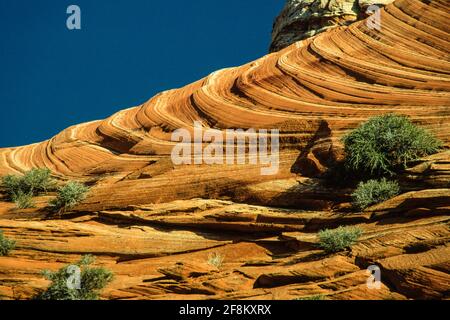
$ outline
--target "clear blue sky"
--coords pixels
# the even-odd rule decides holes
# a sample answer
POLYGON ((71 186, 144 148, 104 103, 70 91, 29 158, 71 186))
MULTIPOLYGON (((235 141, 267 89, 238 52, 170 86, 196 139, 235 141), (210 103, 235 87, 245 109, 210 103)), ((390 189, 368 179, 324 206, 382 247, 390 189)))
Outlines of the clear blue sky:
POLYGON ((23 145, 48 139, 68 126, 82 122, 104 118, 119 110, 140 104, 162 90, 179 87, 201 78, 217 69, 243 64, 266 54, 269 46, 272 22, 283 6, 285 0, 70 0, 0 0, 0 102, 1 106, 0 135, 0 147, 23 145), (69 31, 66 26, 66 9, 73 3, 81 8, 82 30, 69 31))

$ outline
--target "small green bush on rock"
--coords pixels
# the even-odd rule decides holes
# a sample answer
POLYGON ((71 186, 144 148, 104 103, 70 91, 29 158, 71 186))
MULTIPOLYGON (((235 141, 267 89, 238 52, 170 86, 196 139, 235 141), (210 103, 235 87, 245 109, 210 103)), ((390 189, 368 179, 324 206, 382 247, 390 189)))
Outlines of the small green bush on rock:
POLYGON ((82 184, 77 182, 70 182, 62 187, 58 188, 58 193, 56 198, 50 201, 50 206, 56 211, 60 213, 65 212, 69 209, 74 207, 80 203, 86 198, 89 188, 82 184))
POLYGON ((4 237, 3 231, 0 230, 0 256, 6 256, 14 249, 16 245, 15 241, 7 239, 8 238, 4 237))
POLYGON ((399 169, 405 168, 409 162, 416 160, 423 156, 429 155, 438 152, 443 143, 437 139, 425 130, 413 124, 406 116, 390 114, 380 116, 373 117, 343 138, 343 142, 345 146, 347 170, 355 172, 364 172, 373 175, 379 175, 392 174, 399 169))
POLYGON ((93 268, 89 266, 95 261, 92 256, 88 255, 83 257, 80 261, 73 265, 66 266, 55 272, 45 271, 43 273, 46 278, 51 281, 50 286, 42 293, 37 296, 36 299, 41 300, 99 300, 99 292, 107 286, 113 279, 113 273, 107 269, 101 268, 93 268), (76 270, 79 270, 79 287, 77 288, 75 278, 77 275, 76 270))
POLYGON ((33 208, 35 207, 35 203, 34 203, 32 194, 28 193, 24 193, 24 192, 20 190, 17 194, 14 194, 12 199, 14 203, 15 203, 17 208, 22 209, 33 208))
POLYGON ((333 253, 337 252, 342 251, 349 248, 356 243, 359 238, 363 233, 361 229, 357 227, 339 227, 339 228, 331 230, 328 229, 320 231, 318 235, 320 247, 328 253, 333 253))
POLYGON ((6 189, 6 192, 11 200, 21 191, 23 192, 21 189, 21 185, 22 177, 14 175, 9 175, 2 177, 1 186, 6 189))
POLYGON ((24 174, 23 181, 23 189, 22 189, 25 193, 29 193, 33 195, 36 195, 43 192, 47 192, 55 187, 55 183, 51 177, 51 171, 45 168, 43 169, 34 169, 24 174))
POLYGON ((354 207, 358 209, 363 210, 372 205, 380 203, 390 199, 396 196, 400 193, 400 188, 397 182, 393 181, 389 181, 385 178, 379 180, 370 180, 366 182, 361 182, 356 190, 352 195, 354 207))
POLYGON ((51 173, 49 169, 32 169, 24 174, 23 176, 13 175, 8 175, 2 178, 2 184, 11 200, 14 200, 17 196, 26 194, 32 197, 44 192, 51 190, 55 187, 55 182, 51 177, 51 173))
POLYGON ((215 252, 215 253, 210 254, 208 257, 208 264, 209 264, 219 269, 223 266, 224 258, 220 253, 215 252))

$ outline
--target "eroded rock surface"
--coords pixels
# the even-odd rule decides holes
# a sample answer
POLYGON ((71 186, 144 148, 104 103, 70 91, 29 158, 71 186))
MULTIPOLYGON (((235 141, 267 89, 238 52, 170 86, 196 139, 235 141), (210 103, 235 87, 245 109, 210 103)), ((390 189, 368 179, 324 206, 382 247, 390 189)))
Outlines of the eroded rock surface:
POLYGON ((369 30, 363 21, 344 27, 338 27, 240 67, 222 70, 186 87, 161 93, 141 106, 121 111, 107 119, 74 126, 45 142, 24 147, 0 149, 0 175, 23 172, 35 167, 48 167, 59 180, 80 180, 92 186, 88 199, 62 218, 51 216, 45 205, 55 194, 36 198, 37 209, 18 210, 0 193, 0 229, 17 242, 17 248, 7 257, 0 257, 0 297, 6 299, 28 299, 49 285, 40 273, 44 269, 55 269, 76 261, 84 254, 95 254, 98 264, 111 269, 116 275, 114 282, 101 294, 103 299, 291 299, 322 295, 329 299, 449 299, 450 152, 446 150, 418 161, 398 177, 404 194, 361 212, 350 211, 351 188, 338 188, 324 184, 323 173, 344 156, 339 137, 371 116, 393 112, 409 115, 414 122, 428 129, 450 147, 450 37, 448 3, 444 1, 396 0, 381 12, 385 27, 381 31, 369 30), (171 133, 180 127, 193 132, 193 120, 201 120, 205 127, 223 131, 229 128, 280 129, 280 171, 274 176, 260 176, 260 165, 192 165, 174 166, 170 158, 172 148, 171 133), (335 228, 341 225, 356 225, 364 230, 363 238, 349 251, 328 255, 317 246, 317 231, 326 228, 335 228), (382 286, 376 290, 367 287, 367 266, 378 265, 382 273, 382 286), (208 264, 212 253, 224 257, 222 266, 208 264))
MULTIPOLYGON (((348 211, 349 203, 342 202, 325 211, 292 209, 243 204, 225 200, 200 199, 182 200, 158 204, 143 204, 115 210, 89 211, 69 214, 60 219, 47 215, 46 202, 51 196, 36 198, 37 209, 15 210, 10 203, 0 202, 0 227, 7 237, 17 241, 17 248, 7 257, 0 257, 0 294, 3 299, 29 299, 49 285, 40 272, 44 269, 54 270, 78 260, 83 254, 91 254, 97 257, 97 264, 112 269, 116 279, 102 294, 102 299, 298 299, 320 295, 327 299, 448 299, 450 287, 450 168, 441 165, 450 162, 449 151, 425 159, 407 172, 418 173, 423 163, 434 164, 439 163, 439 184, 434 187, 407 192, 363 212, 348 211), (341 225, 358 226, 365 232, 356 245, 350 250, 335 254, 326 254, 318 245, 317 231, 327 228, 334 228, 341 225), (381 269, 381 288, 375 289, 367 287, 369 274, 367 268, 376 265, 381 269), (212 255, 220 255, 224 261, 220 266, 210 262, 212 255)), ((311 178, 317 185, 317 191, 321 182, 311 178)), ((409 182, 403 182, 406 191, 409 182)))
POLYGON ((140 106, 121 111, 105 120, 73 126, 47 141, 25 147, 0 149, 0 175, 21 172, 36 167, 46 167, 62 179, 83 180, 94 186, 94 192, 79 210, 103 210, 147 203, 162 203, 182 199, 227 197, 236 202, 248 202, 265 205, 279 205, 286 202, 293 206, 301 205, 313 209, 329 209, 332 201, 341 195, 331 190, 324 192, 322 198, 314 200, 319 192, 313 185, 301 185, 305 199, 283 198, 283 194, 296 191, 298 177, 313 177, 325 171, 328 166, 342 157, 341 136, 371 116, 393 112, 409 115, 414 122, 431 131, 448 145, 450 141, 450 78, 448 8, 446 1, 411 1, 399 0, 385 7, 381 14, 385 27, 381 31, 369 30, 364 20, 347 27, 340 27, 293 45, 286 49, 239 67, 220 70, 201 80, 182 88, 161 93, 140 106), (262 164, 206 165, 173 165, 170 154, 177 142, 172 141, 172 132, 183 127, 193 134, 195 120, 201 121, 205 128, 213 128, 224 132, 229 128, 280 129, 279 171, 273 175, 261 176, 262 164), (306 189, 310 190, 312 197, 306 196, 306 189))
MULTIPOLYGON (((35 209, 33 218, 26 218, 22 212, 9 211, 0 216, 0 229, 4 230, 6 236, 17 241, 17 248, 7 257, 0 257, 0 294, 7 299, 28 299, 48 285, 41 275, 43 269, 55 270, 78 259, 83 253, 97 256, 97 264, 111 269, 116 275, 114 282, 102 293, 103 299, 294 299, 321 294, 328 299, 448 299, 450 276, 449 228, 450 220, 449 211, 417 212, 414 216, 402 208, 403 196, 388 201, 387 207, 397 207, 396 213, 391 215, 373 216, 372 210, 362 213, 325 212, 270 208, 216 200, 196 199, 157 205, 147 205, 131 208, 127 211, 110 211, 86 213, 66 216, 63 220, 48 220, 44 212, 35 209), (318 247, 317 230, 338 225, 355 225, 364 229, 364 235, 352 250, 336 254, 327 254, 318 247), (370 289, 367 285, 368 273, 366 269, 370 264, 381 267, 382 285, 380 289, 370 289), (220 254, 224 260, 221 266, 209 264, 211 254, 220 254)), ((409 198, 417 197, 414 192, 409 198)))
POLYGON ((393 2, 393 0, 288 0, 279 16, 275 19, 272 35, 272 41, 270 47, 270 52, 276 52, 298 41, 306 39, 323 32, 339 26, 346 26, 357 21, 368 17, 373 11, 369 9, 374 5, 381 8, 388 4, 393 2))

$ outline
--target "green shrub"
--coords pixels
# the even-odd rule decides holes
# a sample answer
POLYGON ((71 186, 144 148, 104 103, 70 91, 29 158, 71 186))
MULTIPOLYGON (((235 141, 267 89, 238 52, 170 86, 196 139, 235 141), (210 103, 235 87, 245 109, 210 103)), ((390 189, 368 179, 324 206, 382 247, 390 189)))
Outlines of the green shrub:
POLYGON ((8 175, 3 177, 2 178, 1 184, 6 190, 6 192, 11 200, 21 191, 23 192, 21 189, 22 180, 23 178, 19 176, 13 175, 8 175))
POLYGON ((55 187, 55 182, 51 177, 51 173, 49 169, 32 169, 24 174, 23 176, 12 175, 8 175, 2 178, 2 184, 11 200, 20 195, 27 194, 31 196, 35 196, 43 192, 47 192, 55 187))
POLYGON ((332 230, 328 230, 330 229, 320 231, 318 235, 320 242, 320 247, 328 253, 332 253, 342 251, 349 248, 356 243, 359 238, 363 233, 361 229, 357 227, 341 227, 332 230))
POLYGON ((396 196, 400 193, 400 187, 396 181, 389 181, 385 178, 379 180, 370 180, 366 182, 361 182, 356 190, 352 195, 354 207, 363 210, 372 205, 380 203, 390 199, 396 196))
POLYGON ((106 287, 113 280, 113 273, 107 269, 101 268, 93 268, 89 266, 94 262, 94 260, 93 256, 87 255, 74 265, 68 265, 55 272, 45 271, 43 273, 46 278, 52 282, 47 289, 35 298, 39 300, 98 300, 100 291, 106 287), (79 268, 79 288, 76 288, 76 282, 73 281, 75 273, 73 267, 79 268))
POLYGON ((19 190, 20 191, 16 194, 14 194, 12 199, 14 203, 15 203, 17 208, 22 209, 33 208, 35 207, 35 203, 34 203, 32 194, 28 193, 24 193, 23 191, 19 190))
POLYGON ((7 239, 3 234, 3 231, 0 230, 0 256, 7 256, 10 252, 10 251, 14 250, 14 249, 16 245, 15 241, 7 239))
POLYGON ((27 193, 32 193, 30 194, 36 195, 42 192, 47 192, 55 187, 55 183, 51 177, 51 171, 45 168, 43 169, 34 169, 30 171, 26 172, 23 178, 23 191, 27 193))
POLYGON ((223 266, 224 258, 220 253, 215 252, 215 253, 210 254, 208 257, 208 264, 209 264, 219 269, 223 266))
POLYGON ((363 172, 378 175, 393 174, 396 170, 405 168, 409 162, 416 160, 423 156, 429 155, 438 152, 442 143, 425 130, 415 125, 405 116, 392 114, 388 114, 372 118, 344 137, 343 142, 345 146, 346 158, 346 165, 347 169, 355 172, 363 172))
POLYGON ((82 184, 77 182, 70 182, 62 187, 58 188, 58 193, 56 198, 50 201, 50 205, 53 209, 59 213, 64 212, 76 206, 86 198, 89 188, 82 184))

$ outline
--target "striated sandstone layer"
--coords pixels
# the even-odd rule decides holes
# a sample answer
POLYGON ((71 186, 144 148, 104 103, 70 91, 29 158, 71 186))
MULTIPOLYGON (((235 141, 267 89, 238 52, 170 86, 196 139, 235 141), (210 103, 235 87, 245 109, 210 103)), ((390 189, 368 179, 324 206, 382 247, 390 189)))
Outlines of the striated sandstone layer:
POLYGON ((111 269, 116 275, 114 282, 101 294, 103 299, 286 299, 305 298, 320 294, 329 299, 449 299, 450 285, 449 219, 450 205, 450 150, 419 160, 398 177, 404 194, 356 214, 349 209, 351 189, 325 186, 322 173, 342 157, 341 136, 369 117, 390 112, 406 114, 416 123, 428 129, 450 146, 450 39, 449 14, 446 1, 397 0, 382 11, 383 27, 381 31, 369 30, 363 21, 344 27, 338 27, 243 66, 218 71, 186 87, 161 93, 140 106, 121 111, 107 119, 74 126, 45 142, 17 148, 0 149, 0 175, 23 172, 35 167, 48 167, 59 180, 77 179, 91 185, 89 197, 71 213, 60 219, 49 216, 46 204, 54 195, 50 194, 36 199, 37 209, 18 210, 0 193, 0 230, 18 243, 9 257, 0 257, 0 299, 28 299, 48 285, 41 275, 41 269, 56 269, 88 253, 97 256, 97 263, 111 269), (260 176, 260 165, 173 165, 170 156, 173 145, 171 133, 182 127, 192 132, 196 119, 206 127, 223 131, 231 128, 280 129, 280 171, 274 176, 260 176), (317 231, 342 225, 357 225, 364 230, 363 238, 350 250, 336 254, 327 254, 317 247, 317 231), (376 291, 367 287, 367 267, 374 264, 382 269, 382 287, 376 291), (217 267, 206 263, 213 252, 224 256, 224 265, 217 267))
POLYGON ((279 16, 276 19, 273 26, 272 39, 270 47, 270 52, 276 52, 298 41, 303 40, 338 26, 346 26, 358 20, 364 19, 371 13, 369 9, 373 4, 381 8, 394 0, 297 0, 288 0, 279 16))
MULTIPOLYGON (((226 197, 230 199, 267 205, 277 203, 274 194, 267 194, 259 185, 270 182, 282 194, 298 187, 297 176, 315 176, 343 155, 339 140, 345 133, 371 116, 393 112, 408 115, 416 123, 431 131, 448 145, 450 141, 450 54, 449 13, 446 1, 413 1, 399 0, 382 10, 383 27, 381 31, 369 30, 363 20, 348 27, 340 27, 293 45, 283 50, 242 66, 218 71, 205 78, 183 88, 160 93, 142 105, 121 111, 104 120, 72 126, 46 142, 18 148, 0 149, 0 175, 21 172, 34 167, 48 167, 57 177, 84 180, 94 186, 94 191, 80 210, 100 210, 150 202, 157 203, 197 197, 211 198, 226 197), (232 128, 280 129, 280 169, 276 175, 261 176, 261 165, 173 165, 170 155, 175 143, 171 141, 171 133, 182 127, 192 132, 195 119, 201 121, 205 127, 221 130, 232 128)), ((318 202, 302 203, 312 208, 329 208, 325 194, 318 202)))
MULTIPOLYGON (((102 299, 294 299, 322 295, 329 300, 375 299, 448 299, 450 290, 450 189, 429 189, 402 195, 363 213, 347 214, 338 211, 332 212, 272 208, 235 203, 228 201, 201 199, 183 200, 157 205, 148 204, 122 210, 93 212, 69 215, 63 220, 47 220, 43 211, 32 209, 25 212, 11 210, 0 212, 0 229, 4 230, 6 236, 17 241, 17 248, 7 257, 0 257, 0 295, 4 299, 29 299, 49 285, 40 272, 44 269, 54 270, 78 260, 83 253, 97 256, 97 264, 112 270, 116 278, 102 293, 102 299), (364 229, 364 235, 351 250, 336 254, 327 254, 317 246, 318 240, 316 234, 318 230, 338 225, 354 225, 364 229), (380 289, 371 289, 367 287, 368 273, 366 269, 370 264, 381 267, 382 283, 380 289), (223 257, 223 265, 215 266, 207 262, 213 253, 223 257), (409 201, 422 202, 420 206, 412 209, 405 205, 409 201)), ((0 209, 6 205, 0 202, 0 209)))

